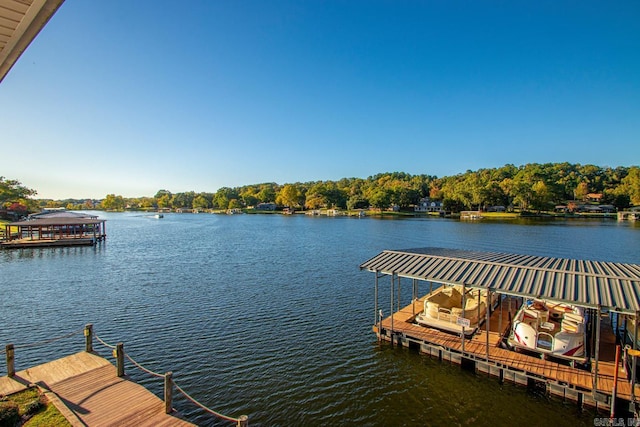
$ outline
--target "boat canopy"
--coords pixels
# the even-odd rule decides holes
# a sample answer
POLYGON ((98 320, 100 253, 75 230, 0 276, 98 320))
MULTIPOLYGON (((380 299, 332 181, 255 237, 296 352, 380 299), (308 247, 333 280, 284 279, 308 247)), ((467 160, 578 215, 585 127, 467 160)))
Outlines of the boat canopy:
POLYGON ((504 294, 553 300, 580 306, 595 308, 599 307, 619 312, 636 314, 640 309, 640 265, 597 261, 558 258, 528 255, 474 251, 442 248, 420 248, 403 250, 386 250, 360 265, 360 268, 379 274, 393 275, 437 283, 462 285, 477 288, 485 288, 504 294))

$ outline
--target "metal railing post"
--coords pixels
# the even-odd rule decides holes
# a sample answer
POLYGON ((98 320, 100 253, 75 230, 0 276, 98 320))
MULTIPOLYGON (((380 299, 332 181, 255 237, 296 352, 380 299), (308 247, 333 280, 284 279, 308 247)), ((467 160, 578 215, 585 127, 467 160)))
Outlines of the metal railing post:
POLYGON ((123 346, 125 345, 121 342, 119 342, 116 346, 115 353, 117 369, 117 376, 119 377, 123 377, 124 375, 124 351, 123 346))
POLYGON ((8 344, 5 348, 6 354, 7 372, 7 376, 10 378, 15 376, 15 366, 14 362, 15 360, 14 349, 14 345, 12 344, 8 344))
POLYGON ((164 380, 164 391, 165 413, 169 415, 172 411, 172 404, 173 388, 172 371, 165 373, 164 380))
POLYGON ((85 327, 84 331, 85 341, 85 351, 88 352, 93 352, 92 342, 93 336, 93 325, 88 323, 85 327))

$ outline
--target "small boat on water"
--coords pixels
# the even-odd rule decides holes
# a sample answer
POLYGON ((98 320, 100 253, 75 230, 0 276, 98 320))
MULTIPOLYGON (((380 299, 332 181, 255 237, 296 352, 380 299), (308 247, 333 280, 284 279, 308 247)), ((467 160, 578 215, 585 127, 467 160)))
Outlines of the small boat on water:
MULTIPOLYGON (((469 336, 474 334, 486 317, 486 304, 487 294, 486 290, 468 288, 465 294, 463 311, 462 286, 456 285, 451 286, 443 285, 426 296, 424 300, 424 310, 415 317, 415 323, 421 325, 459 334, 464 330, 465 335, 469 336)), ((498 296, 491 292, 491 306, 495 305, 498 296)))
POLYGON ((153 217, 157 219, 165 218, 163 217, 165 216, 161 213, 157 213, 156 215, 155 213, 153 217))
POLYGON ((586 341, 586 320, 584 311, 581 307, 577 307, 567 304, 535 299, 537 300, 526 300, 514 317, 508 343, 512 348, 529 350, 538 353, 542 356, 547 355, 571 361, 572 366, 575 362, 582 363, 587 362, 586 341))

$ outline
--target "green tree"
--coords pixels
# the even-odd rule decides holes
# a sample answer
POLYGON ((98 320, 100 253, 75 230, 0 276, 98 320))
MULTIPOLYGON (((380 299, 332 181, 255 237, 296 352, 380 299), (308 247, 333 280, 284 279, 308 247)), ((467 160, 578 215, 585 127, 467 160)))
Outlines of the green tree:
POLYGON ((622 179, 618 194, 622 193, 628 195, 631 201, 635 205, 640 205, 640 167, 634 166, 629 168, 627 176, 622 179))
POLYGON ((156 199, 158 208, 163 209, 172 207, 171 206, 171 197, 173 197, 169 194, 164 194, 162 195, 156 199))
POLYGON ((193 208, 196 209, 207 209, 211 207, 211 202, 204 195, 200 194, 193 199, 193 208))
POLYGON ((589 188, 587 183, 585 182, 580 182, 576 187, 574 192, 574 196, 575 200, 584 200, 587 195, 589 192, 589 188))
POLYGON ((102 208, 106 210, 114 210, 119 211, 124 210, 125 206, 125 201, 123 197, 119 195, 112 194, 108 194, 103 200, 101 204, 102 208))
POLYGON ((20 202, 24 203, 28 198, 38 193, 37 192, 22 185, 20 181, 16 180, 6 179, 2 176, 0 176, 0 207, 3 207, 13 202, 20 202))
POLYGON ((293 184, 286 184, 279 192, 276 198, 276 203, 282 206, 286 206, 291 208, 295 208, 301 206, 301 192, 297 185, 293 184))

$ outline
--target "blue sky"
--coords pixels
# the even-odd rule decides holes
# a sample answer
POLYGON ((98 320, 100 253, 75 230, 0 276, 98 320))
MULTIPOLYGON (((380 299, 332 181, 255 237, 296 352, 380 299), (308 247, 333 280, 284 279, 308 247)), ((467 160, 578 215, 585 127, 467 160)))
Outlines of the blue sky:
POLYGON ((107 2, 67 0, 0 84, 0 143, 5 155, 0 174, 34 188, 42 198, 103 198, 108 192, 130 197, 154 195, 158 189, 200 192, 264 182, 290 183, 366 176, 393 171, 442 176, 508 164, 563 162, 616 166, 640 165, 640 3, 636 1, 360 1, 356 0, 242 1, 175 1, 111 0, 107 2))

